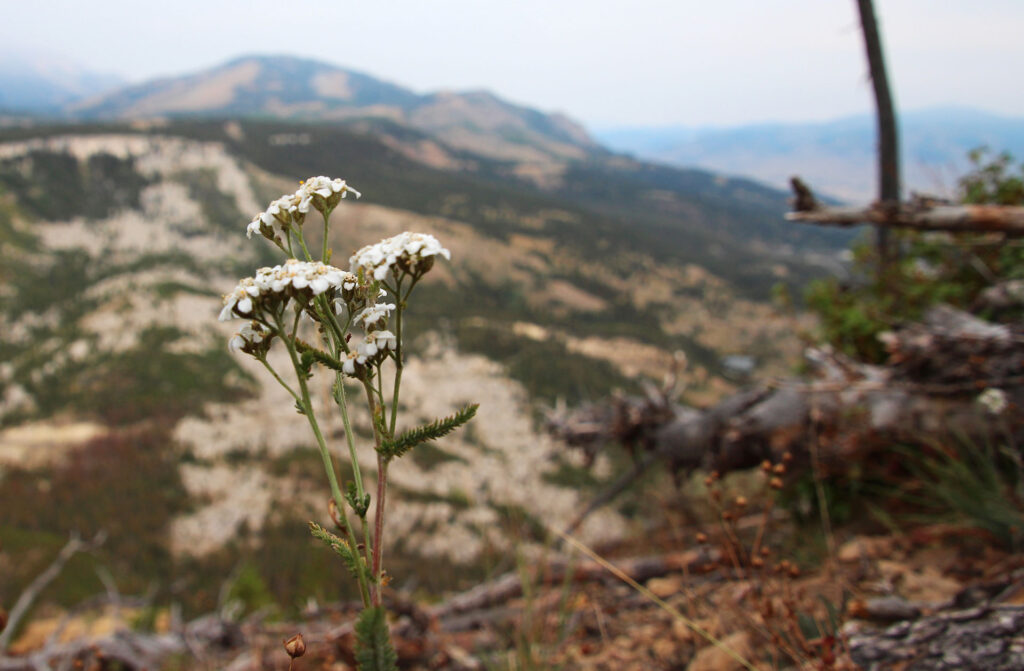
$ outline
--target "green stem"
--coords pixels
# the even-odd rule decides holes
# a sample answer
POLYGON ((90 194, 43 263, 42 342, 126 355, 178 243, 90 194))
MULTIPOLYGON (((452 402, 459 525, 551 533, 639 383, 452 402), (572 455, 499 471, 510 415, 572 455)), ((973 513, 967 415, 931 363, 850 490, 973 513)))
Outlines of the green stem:
POLYGON ((327 210, 322 213, 324 221, 322 251, 322 263, 328 263, 328 236, 329 224, 328 222, 330 214, 332 210, 327 210))
POLYGON ((403 323, 403 306, 400 300, 398 307, 397 305, 396 324, 396 347, 394 359, 396 366, 396 370, 392 396, 391 413, 389 429, 392 436, 395 434, 400 393, 400 388, 404 366, 403 357, 402 331, 403 323))
POLYGON ((395 435, 401 383, 404 366, 403 321, 404 309, 408 299, 420 278, 415 276, 404 297, 401 294, 401 280, 397 282, 395 297, 397 301, 396 309, 396 349, 394 355, 396 366, 396 372, 394 385, 389 429, 392 437, 395 435))
POLYGON ((374 606, 380 606, 382 602, 382 590, 383 586, 381 582, 382 572, 383 540, 384 510, 388 461, 384 459, 380 452, 382 438, 378 424, 378 409, 374 396, 374 391, 369 382, 364 380, 364 387, 373 420, 373 427, 378 466, 377 489, 377 495, 375 503, 374 536, 372 551, 372 573, 374 577, 375 587, 373 597, 374 606))
MULTIPOLYGON (((315 416, 306 380, 303 374, 293 342, 286 338, 282 338, 288 351, 297 375, 301 393, 301 403, 308 421, 317 441, 325 470, 336 506, 341 511, 345 510, 345 500, 338 483, 328 448, 315 416)), ((368 606, 370 602, 369 585, 361 561, 357 565, 357 577, 364 606, 368 606)), ((353 547, 357 547, 351 525, 346 525, 349 529, 350 541, 353 547)), ((279 330, 283 330, 279 317, 276 321, 279 330)))
MULTIPOLYGON (((347 353, 349 352, 349 348, 345 340, 344 334, 348 327, 347 324, 344 330, 338 322, 331 306, 325 297, 320 307, 333 331, 340 349, 347 353)), ((338 357, 338 352, 334 352, 337 359, 338 357)))
POLYGON ((312 257, 309 251, 305 242, 304 237, 300 229, 296 231, 296 237, 303 251, 307 261, 312 261, 312 257))
POLYGON ((289 392, 297 402, 301 402, 301 398, 279 375, 276 371, 269 363, 265 357, 258 357, 258 359, 277 381, 277 382, 289 392))
POLYGON ((347 407, 346 393, 344 386, 344 376, 340 373, 336 373, 336 387, 338 391, 335 396, 335 400, 341 411, 351 463, 353 471, 353 476, 357 492, 357 496, 362 499, 365 493, 363 481, 358 460, 352 427, 347 407))

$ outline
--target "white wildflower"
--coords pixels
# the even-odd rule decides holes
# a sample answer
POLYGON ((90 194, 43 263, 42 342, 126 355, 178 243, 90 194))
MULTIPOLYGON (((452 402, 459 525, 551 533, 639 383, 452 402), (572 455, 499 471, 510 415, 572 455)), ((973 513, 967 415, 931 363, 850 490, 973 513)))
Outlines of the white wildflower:
POLYGON ((372 334, 376 341, 377 346, 382 349, 386 349, 394 351, 397 347, 397 336, 388 330, 376 331, 372 334))
POLYGON ((977 402, 989 412, 994 415, 1002 414, 1007 408, 1009 404, 1006 394, 1003 390, 996 388, 988 388, 977 397, 977 402))
POLYGON ((282 240, 292 225, 302 225, 304 214, 299 209, 300 197, 296 194, 285 195, 270 203, 266 211, 257 214, 247 228, 247 237, 251 238, 253 233, 259 233, 270 240, 282 240))
POLYGON ((353 193, 358 199, 362 194, 348 186, 344 180, 318 176, 303 181, 294 193, 284 195, 270 203, 267 210, 256 215, 247 227, 247 237, 252 237, 253 233, 258 233, 271 240, 283 241, 292 226, 301 226, 311 205, 322 212, 335 206, 339 200, 346 197, 348 193, 353 193))
POLYGON ((397 339, 395 335, 389 331, 384 330, 380 331, 375 331, 367 334, 357 348, 357 354, 368 360, 387 350, 395 350, 397 347, 397 339))
POLYGON ((435 256, 440 255, 450 260, 450 252, 431 234, 405 232, 375 244, 364 247, 350 258, 352 272, 358 273, 360 269, 377 280, 384 280, 390 271, 401 271, 416 275, 424 274, 432 266, 435 256))
POLYGON ((249 317, 260 311, 262 305, 279 301, 285 301, 294 296, 307 300, 311 296, 320 295, 332 289, 340 289, 350 274, 331 266, 318 262, 307 262, 290 259, 283 264, 271 268, 265 267, 259 269, 254 277, 241 280, 232 292, 224 296, 224 305, 219 318, 224 321, 236 316, 249 317))
POLYGON ((357 376, 357 365, 360 367, 365 366, 367 362, 367 356, 357 351, 351 351, 344 355, 342 363, 342 369, 344 373, 353 376, 357 376))
POLYGON ((386 322, 390 314, 397 306, 392 303, 379 303, 365 308, 355 317, 354 322, 368 329, 382 321, 386 322))
POLYGON ((274 335, 259 322, 253 321, 244 325, 229 341, 229 350, 233 352, 242 352, 251 354, 264 353, 269 349, 270 341, 274 335))
POLYGON ((332 209, 340 199, 345 198, 349 192, 353 193, 358 199, 362 194, 348 186, 344 180, 338 178, 332 179, 325 176, 317 176, 305 179, 294 195, 298 200, 297 207, 300 212, 307 213, 311 205, 323 213, 325 209, 332 209))

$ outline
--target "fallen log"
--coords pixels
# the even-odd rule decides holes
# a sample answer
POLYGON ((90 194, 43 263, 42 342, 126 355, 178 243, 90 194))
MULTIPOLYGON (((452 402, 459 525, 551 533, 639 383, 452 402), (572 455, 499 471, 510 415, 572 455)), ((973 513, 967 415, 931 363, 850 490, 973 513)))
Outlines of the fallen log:
MULTIPOLYGON (((989 323, 950 307, 931 309, 922 322, 882 336, 890 354, 890 366, 860 364, 825 348, 808 350, 808 358, 818 373, 813 380, 785 380, 740 392, 705 410, 679 405, 664 397, 616 397, 549 420, 549 429, 570 445, 592 452, 600 445, 614 441, 639 451, 638 467, 626 475, 638 474, 655 459, 664 460, 674 472, 686 472, 698 468, 724 473, 756 466, 767 460, 777 463, 788 453, 794 468, 807 467, 814 449, 825 472, 843 472, 852 460, 863 460, 895 444, 945 443, 952 434, 983 445, 1010 435, 1024 441, 1024 353, 1022 327, 989 323), (1005 404, 998 417, 978 400, 985 389, 994 389, 1005 404)), ((599 494, 585 512, 593 511, 629 485, 620 478, 609 491, 599 494)))

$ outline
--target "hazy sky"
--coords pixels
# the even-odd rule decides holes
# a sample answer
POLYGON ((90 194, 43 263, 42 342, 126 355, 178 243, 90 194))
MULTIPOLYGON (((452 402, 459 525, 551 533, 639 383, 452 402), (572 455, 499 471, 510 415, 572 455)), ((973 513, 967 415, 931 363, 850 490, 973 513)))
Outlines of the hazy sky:
MULTIPOLYGON (((6 51, 30 50, 62 57, 89 68, 118 74, 132 81, 203 69, 246 53, 285 53, 318 59, 365 72, 417 90, 487 88, 510 100, 550 111, 561 111, 592 126, 661 124, 722 125, 773 120, 813 120, 872 111, 872 100, 854 0, 635 0, 611 2, 600 0, 379 0, 375 2, 319 1, 135 0, 49 0, 44 4, 15 0, 0 0, 0 43, 6 51)), ((875 0, 899 106, 908 109, 939 105, 968 105, 1010 115, 1024 115, 1024 87, 1019 86, 1024 57, 1024 3, 1020 0, 875 0)))

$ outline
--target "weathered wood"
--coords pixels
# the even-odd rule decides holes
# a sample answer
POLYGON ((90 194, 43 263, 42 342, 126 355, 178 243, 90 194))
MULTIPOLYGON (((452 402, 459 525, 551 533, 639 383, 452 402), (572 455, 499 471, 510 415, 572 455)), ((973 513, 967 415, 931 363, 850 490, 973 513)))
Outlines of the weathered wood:
POLYGON ((996 605, 949 612, 944 612, 897 624, 880 631, 857 622, 844 627, 844 634, 852 659, 866 671, 888 671, 896 669, 903 671, 1018 671, 1024 668, 1024 605, 996 605))
MULTIPOLYGON (((1012 408, 1024 407, 1024 329, 989 323, 948 307, 931 309, 923 322, 882 336, 890 352, 890 366, 859 364, 827 349, 809 350, 809 359, 818 369, 818 379, 781 381, 771 386, 745 390, 704 411, 670 403, 638 397, 613 399, 603 404, 594 404, 550 423, 552 431, 572 445, 594 450, 594 445, 617 441, 667 461, 673 469, 686 471, 698 467, 723 473, 758 465, 764 460, 779 461, 787 451, 796 458, 794 466, 806 465, 813 445, 826 469, 843 469, 850 459, 863 458, 896 442, 920 443, 956 435, 984 444, 992 438, 992 416, 976 400, 984 388, 1001 388, 1012 408), (581 435, 574 432, 577 425, 585 427, 581 435), (821 438, 842 436, 842 440, 821 438)), ((1019 435, 1024 434, 1024 416, 1012 410, 1003 416, 1005 429, 1019 435)), ((597 501, 604 503, 610 497, 602 494, 597 501)))
POLYGON ((36 576, 21 594, 9 613, 4 630, 0 634, 0 655, 6 650, 21 620, 27 613, 41 592, 54 580, 59 576, 67 562, 74 556, 80 552, 88 551, 97 547, 105 541, 106 535, 101 532, 90 541, 83 541, 78 535, 73 535, 46 569, 36 576))
MULTIPOLYGON (((881 38, 872 0, 857 0, 876 106, 878 139, 878 160, 879 200, 886 210, 897 208, 900 200, 900 175, 898 129, 892 96, 886 69, 881 38)), ((886 227, 880 226, 876 230, 878 255, 883 267, 888 263, 891 253, 886 227)))
POLYGON ((930 206, 917 203, 905 203, 896 208, 890 209, 876 203, 868 206, 819 208, 815 210, 790 212, 785 215, 788 220, 800 223, 846 227, 867 224, 879 226, 927 231, 998 233, 1014 236, 1024 235, 1024 206, 974 205, 938 205, 930 206))

